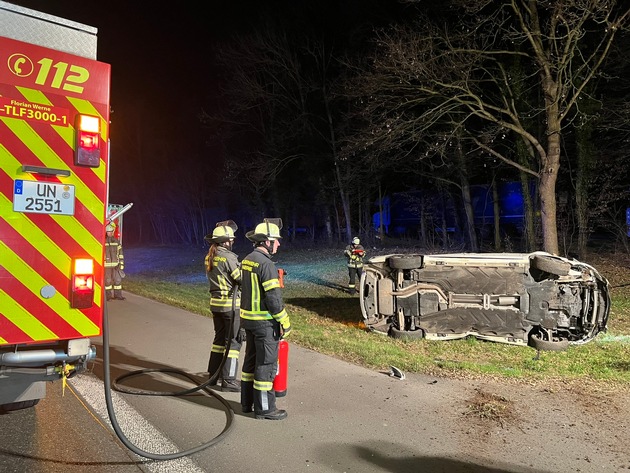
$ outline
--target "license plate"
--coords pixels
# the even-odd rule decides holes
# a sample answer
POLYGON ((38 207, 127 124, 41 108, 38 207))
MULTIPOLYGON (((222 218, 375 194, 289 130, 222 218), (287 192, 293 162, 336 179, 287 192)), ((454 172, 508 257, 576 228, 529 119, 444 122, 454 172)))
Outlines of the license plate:
POLYGON ((75 199, 75 187, 72 185, 37 181, 21 180, 14 180, 14 187, 13 210, 17 212, 68 215, 74 215, 75 199))

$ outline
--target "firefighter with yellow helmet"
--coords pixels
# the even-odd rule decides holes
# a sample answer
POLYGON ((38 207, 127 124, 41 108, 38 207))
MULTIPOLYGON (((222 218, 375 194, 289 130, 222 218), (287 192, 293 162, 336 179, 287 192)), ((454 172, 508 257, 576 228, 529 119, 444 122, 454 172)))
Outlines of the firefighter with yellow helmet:
POLYGON ((263 223, 258 224, 253 231, 248 232, 246 236, 255 246, 254 250, 244 258, 241 264, 242 274, 241 324, 246 334, 246 349, 242 373, 241 388, 241 406, 244 413, 254 412, 256 419, 279 420, 287 417, 286 411, 277 409, 273 383, 277 372, 278 350, 280 339, 287 336, 291 329, 289 317, 285 309, 282 297, 278 271, 271 259, 280 245, 282 223, 281 219, 265 219, 263 223))
POLYGON ((108 301, 113 299, 122 300, 126 299, 122 294, 122 279, 124 276, 124 255, 121 243, 114 235, 115 226, 112 222, 106 225, 106 232, 105 247, 104 251, 105 255, 105 285, 106 297, 108 301))
POLYGON ((205 258, 205 267, 211 296, 210 303, 215 332, 208 364, 208 372, 209 376, 217 375, 227 349, 227 357, 221 371, 220 376, 215 376, 215 383, 221 377, 221 390, 225 392, 240 392, 240 384, 237 379, 239 356, 242 343, 240 335, 240 318, 239 314, 240 302, 238 286, 241 280, 241 273, 237 255, 231 251, 238 226, 231 220, 217 223, 211 235, 206 235, 205 240, 210 244, 210 248, 205 258))
POLYGON ((355 281, 358 278, 360 282, 363 268, 363 260, 366 254, 365 249, 360 243, 360 239, 358 237, 354 237, 350 245, 346 246, 344 253, 347 260, 347 265, 349 276, 348 290, 350 294, 355 294, 357 293, 355 281))

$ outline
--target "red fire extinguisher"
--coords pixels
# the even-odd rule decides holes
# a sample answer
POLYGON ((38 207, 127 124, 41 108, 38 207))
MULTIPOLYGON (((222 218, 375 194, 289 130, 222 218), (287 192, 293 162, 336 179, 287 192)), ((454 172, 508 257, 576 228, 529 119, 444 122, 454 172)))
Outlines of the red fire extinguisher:
POLYGON ((282 397, 287 394, 288 374, 288 366, 289 344, 285 339, 281 339, 279 342, 277 370, 273 385, 276 397, 282 397))
MULTIPOLYGON (((287 392, 288 376, 288 365, 289 343, 284 339, 279 340, 278 355, 278 359, 276 375, 273 385, 276 397, 281 397, 285 396, 287 392)), ((280 286, 282 289, 284 286, 284 277, 287 273, 284 269, 280 268, 278 270, 278 274, 280 286)))

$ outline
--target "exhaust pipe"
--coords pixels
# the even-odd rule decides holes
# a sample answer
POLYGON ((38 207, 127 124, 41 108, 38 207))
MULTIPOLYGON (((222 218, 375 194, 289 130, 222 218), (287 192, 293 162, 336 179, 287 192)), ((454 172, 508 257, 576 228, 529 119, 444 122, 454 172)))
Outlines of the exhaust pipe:
MULTIPOLYGON (((35 366, 49 363, 75 361, 82 356, 69 356, 64 350, 58 349, 43 349, 41 350, 34 350, 5 353, 0 353, 0 365, 9 366, 35 366)), ((96 348, 90 345, 87 355, 86 361, 93 360, 96 356, 96 348)))

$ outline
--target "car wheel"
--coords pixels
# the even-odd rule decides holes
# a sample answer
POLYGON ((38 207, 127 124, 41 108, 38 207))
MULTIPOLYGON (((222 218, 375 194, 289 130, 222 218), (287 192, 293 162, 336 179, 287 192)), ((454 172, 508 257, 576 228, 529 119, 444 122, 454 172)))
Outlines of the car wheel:
POLYGON ((530 266, 541 271, 560 276, 564 276, 568 275, 571 267, 571 263, 563 261, 559 261, 555 259, 550 257, 537 255, 531 260, 530 266))
POLYGON ((415 340, 420 339, 424 337, 424 331, 421 329, 417 329, 413 331, 402 331, 392 326, 388 331, 388 335, 392 338, 396 339, 409 340, 415 340))
POLYGON ((38 403, 40 399, 31 400, 16 402, 0 405, 0 412, 7 412, 25 409, 33 407, 38 403))
POLYGON ((400 269, 404 270, 421 268, 423 263, 423 258, 419 255, 402 255, 400 256, 392 256, 387 259, 388 266, 393 269, 400 269))
POLYGON ((532 334, 529 339, 529 345, 537 350, 544 351, 564 351, 568 348, 569 344, 568 340, 563 340, 551 341, 542 339, 539 334, 532 334))

